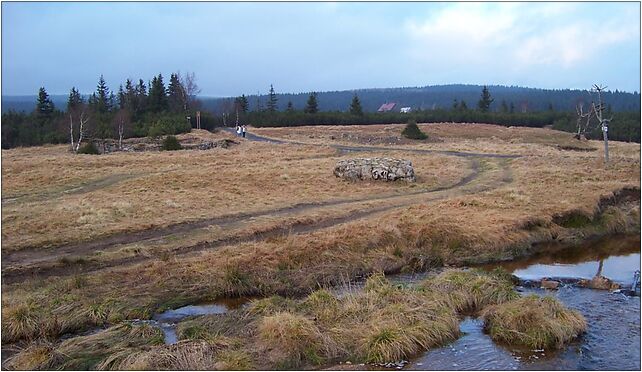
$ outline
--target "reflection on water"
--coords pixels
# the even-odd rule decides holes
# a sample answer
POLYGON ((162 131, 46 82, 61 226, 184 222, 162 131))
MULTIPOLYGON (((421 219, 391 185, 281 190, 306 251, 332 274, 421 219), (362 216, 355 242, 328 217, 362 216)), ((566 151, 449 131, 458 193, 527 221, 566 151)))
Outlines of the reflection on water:
POLYGON ((249 302, 249 298, 242 297, 238 298, 228 298, 219 300, 213 303, 197 305, 190 305, 175 309, 168 310, 164 312, 155 314, 151 320, 144 320, 136 322, 141 323, 149 324, 162 330, 164 334, 164 339, 166 344, 174 344, 179 340, 176 331, 176 323, 177 323, 189 317, 195 316, 219 314, 223 314, 231 310, 239 308, 249 302))
POLYGON ((529 257, 525 259, 481 266, 490 269, 500 266, 522 279, 539 279, 544 277, 567 278, 583 278, 590 279, 599 273, 617 282, 628 284, 632 281, 634 271, 640 269, 640 236, 619 236, 606 238, 587 244, 565 248, 558 244, 550 244, 540 247, 545 253, 529 257))
POLYGON ((232 299, 223 299, 210 304, 190 305, 156 314, 153 317, 154 320, 161 322, 167 322, 169 323, 181 321, 181 320, 191 316, 218 314, 224 314, 229 310, 238 308, 249 301, 247 298, 234 298, 232 299))
MULTIPOLYGON (((523 295, 534 293, 542 296, 549 295, 555 297, 569 307, 580 311, 587 319, 588 329, 584 335, 562 350, 549 352, 526 350, 496 344, 482 331, 483 325, 481 320, 466 318, 460 326, 464 336, 448 346, 428 351, 409 365, 406 369, 423 370, 633 370, 640 370, 640 298, 604 291, 572 287, 563 287, 556 291, 537 289, 525 289, 523 295)), ((523 279, 538 279, 544 277, 580 277, 591 278, 601 270, 601 274, 625 284, 630 283, 635 270, 640 270, 640 236, 607 238, 596 242, 514 262, 483 266, 488 270, 500 266, 523 279)))

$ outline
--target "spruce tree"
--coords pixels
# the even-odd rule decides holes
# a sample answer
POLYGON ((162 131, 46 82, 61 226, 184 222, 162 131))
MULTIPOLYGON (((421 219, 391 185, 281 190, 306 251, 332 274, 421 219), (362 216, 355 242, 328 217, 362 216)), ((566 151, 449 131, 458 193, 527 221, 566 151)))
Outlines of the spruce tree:
POLYGON ((468 110, 468 107, 465 101, 463 100, 462 100, 459 107, 460 107, 460 110, 464 111, 468 110))
POLYGON ((92 96, 90 103, 94 111, 100 114, 106 114, 111 110, 112 96, 102 74, 101 75, 97 87, 96 92, 92 96))
POLYGON ((312 92, 309 97, 306 104, 304 111, 306 113, 314 114, 318 112, 317 92, 312 92))
POLYGON ((452 107, 452 110, 457 111, 459 108, 459 104, 457 99, 454 99, 452 107))
POLYGON ((49 117, 53 114, 55 107, 44 87, 40 87, 35 111, 38 116, 45 117, 49 117))
POLYGON ((242 113, 247 113, 249 109, 249 102, 246 96, 243 94, 242 96, 238 97, 239 108, 242 113))
POLYGON ((169 107, 168 102, 166 89, 163 80, 162 74, 158 74, 160 75, 154 77, 151 82, 150 85, 147 103, 147 107, 150 112, 157 113, 167 111, 169 107))
POLYGON ((412 120, 409 120, 406 126, 402 132, 402 135, 410 139, 417 139, 422 140, 428 138, 426 134, 421 131, 417 125, 416 121, 412 120))
POLYGON ((288 101, 287 108, 286 107, 286 112, 290 113, 294 112, 294 108, 292 102, 290 101, 288 101))
POLYGON ((140 118, 147 109, 147 99, 148 97, 147 92, 147 88, 143 80, 140 78, 138 83, 134 89, 135 97, 133 104, 133 110, 137 118, 140 118))
POLYGON ((68 98, 67 107, 67 111, 70 112, 81 105, 84 101, 78 90, 75 89, 75 87, 72 87, 68 98))
POLYGON ((480 100, 478 102, 478 107, 481 112, 487 112, 490 110, 490 106, 494 99, 492 99, 489 91, 487 87, 488 86, 484 86, 482 92, 480 100))
POLYGON ((170 82, 168 86, 167 91, 168 106, 170 111, 176 113, 182 112, 184 107, 183 102, 184 93, 184 89, 179 79, 178 74, 172 73, 170 77, 170 82))
POLYGON ((277 111, 277 103, 278 99, 277 98, 272 84, 271 83, 268 98, 267 107, 267 111, 272 113, 277 111))
POLYGON ((360 103, 360 101, 357 95, 355 94, 354 93, 350 107, 350 114, 359 116, 363 116, 363 112, 362 107, 360 103))

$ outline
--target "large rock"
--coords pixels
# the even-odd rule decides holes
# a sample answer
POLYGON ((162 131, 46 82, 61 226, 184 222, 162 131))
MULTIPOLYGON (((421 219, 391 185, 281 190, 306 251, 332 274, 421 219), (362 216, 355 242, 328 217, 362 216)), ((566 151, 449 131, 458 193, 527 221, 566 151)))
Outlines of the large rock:
POLYGON ((590 281, 585 279, 580 280, 578 283, 579 286, 594 289, 614 291, 620 288, 619 284, 614 282, 610 279, 606 277, 602 276, 594 276, 590 281))
POLYGON ((356 158, 338 161, 336 165, 334 171, 335 176, 354 181, 359 180, 369 180, 392 181, 401 180, 409 182, 415 182, 416 178, 412 164, 409 160, 386 158, 356 158))

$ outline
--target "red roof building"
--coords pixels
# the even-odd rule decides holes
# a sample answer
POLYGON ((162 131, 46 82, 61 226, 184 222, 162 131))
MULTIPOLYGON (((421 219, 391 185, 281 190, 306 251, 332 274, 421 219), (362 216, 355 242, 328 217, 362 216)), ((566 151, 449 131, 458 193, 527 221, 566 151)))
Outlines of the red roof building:
POLYGON ((383 103, 377 111, 378 112, 388 112, 392 110, 395 107, 396 103, 383 103))

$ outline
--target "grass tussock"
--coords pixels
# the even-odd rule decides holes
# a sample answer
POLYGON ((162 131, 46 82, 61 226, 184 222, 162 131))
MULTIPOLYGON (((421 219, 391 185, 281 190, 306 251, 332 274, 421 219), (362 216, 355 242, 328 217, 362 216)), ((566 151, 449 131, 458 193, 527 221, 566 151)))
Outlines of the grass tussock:
POLYGON ((3 366, 3 369, 16 370, 14 369, 29 370, 51 370, 63 360, 63 356, 57 351, 51 343, 44 341, 39 341, 29 346, 17 354, 7 359, 3 366))
POLYGON ((518 293, 514 290, 510 275, 501 270, 496 270, 489 274, 479 270, 471 270, 467 271, 457 270, 450 270, 424 282, 422 287, 435 291, 441 292, 454 309, 458 312, 463 313, 474 313, 489 305, 500 304, 518 298, 518 293))
POLYGON ((221 346, 203 341, 196 342, 182 342, 172 345, 165 345, 145 350, 139 350, 121 357, 108 359, 98 367, 98 369, 107 370, 215 370, 216 360, 215 355, 221 346))
POLYGON ((49 344, 41 344, 37 343, 13 357, 9 364, 16 369, 52 369, 56 368, 81 370, 98 369, 117 369, 121 361, 144 348, 155 345, 163 344, 163 335, 161 331, 148 325, 135 325, 124 323, 123 324, 86 336, 79 336, 63 341, 54 348, 49 344))
POLYGON ((587 324, 583 316, 577 311, 568 309, 557 300, 551 297, 539 297, 535 295, 531 295, 485 309, 483 315, 485 326, 493 340, 514 345, 520 345, 538 349, 558 349, 577 337, 586 330, 587 324))
POLYGON ((258 331, 259 337, 269 351, 268 357, 273 361, 287 368, 300 366, 304 361, 313 364, 321 364, 323 361, 323 355, 331 354, 330 345, 313 321, 302 315, 285 312, 280 312, 263 318, 258 327, 258 331))

